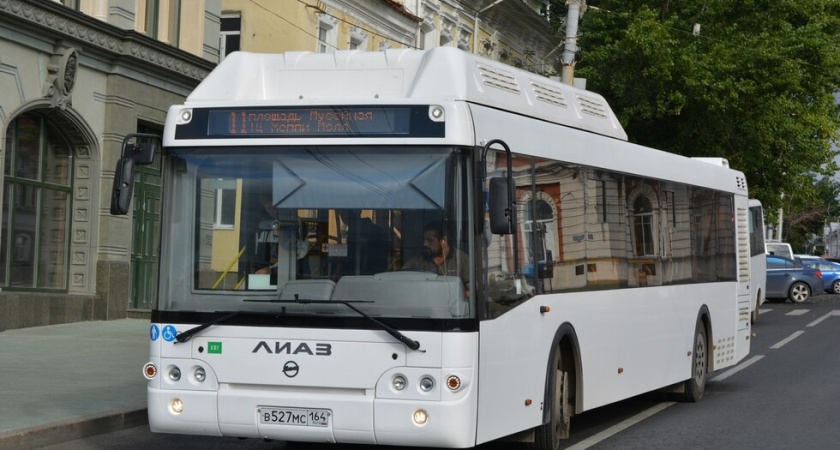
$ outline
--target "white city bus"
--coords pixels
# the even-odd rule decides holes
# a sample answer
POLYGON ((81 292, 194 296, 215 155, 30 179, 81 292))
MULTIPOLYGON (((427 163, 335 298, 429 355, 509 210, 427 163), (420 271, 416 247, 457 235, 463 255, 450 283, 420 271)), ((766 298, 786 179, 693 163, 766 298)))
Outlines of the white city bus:
MULTIPOLYGON (((631 144, 603 97, 458 50, 259 54, 235 53, 227 57, 183 103, 169 110, 163 138, 164 202, 159 294, 152 313, 150 361, 143 370, 148 380, 148 412, 151 431, 328 443, 332 442, 464 448, 502 438, 534 441, 537 448, 555 448, 568 433, 571 416, 659 388, 692 402, 702 398, 707 373, 734 365, 749 352, 750 322, 748 196, 742 172, 631 144)), ((124 148, 114 196, 115 213, 125 213, 133 165, 150 162, 146 145, 124 148)))
POLYGON ((751 312, 751 322, 755 323, 759 317, 760 307, 765 301, 767 275, 766 272, 767 263, 765 249, 765 240, 764 235, 765 229, 763 207, 760 201, 756 199, 749 199, 749 228, 750 250, 750 291, 752 295, 751 312))

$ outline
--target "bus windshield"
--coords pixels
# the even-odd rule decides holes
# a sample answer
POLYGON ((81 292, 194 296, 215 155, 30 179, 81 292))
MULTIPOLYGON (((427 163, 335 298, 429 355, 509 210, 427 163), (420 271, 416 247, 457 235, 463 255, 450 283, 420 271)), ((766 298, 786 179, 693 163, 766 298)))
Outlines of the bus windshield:
POLYGON ((171 275, 162 281, 158 309, 162 311, 220 312, 225 311, 281 312, 343 317, 358 315, 347 303, 373 317, 445 319, 476 317, 470 298, 472 263, 468 230, 469 152, 437 147, 333 147, 215 148, 170 149, 167 206, 174 219, 164 225, 163 272, 171 275))

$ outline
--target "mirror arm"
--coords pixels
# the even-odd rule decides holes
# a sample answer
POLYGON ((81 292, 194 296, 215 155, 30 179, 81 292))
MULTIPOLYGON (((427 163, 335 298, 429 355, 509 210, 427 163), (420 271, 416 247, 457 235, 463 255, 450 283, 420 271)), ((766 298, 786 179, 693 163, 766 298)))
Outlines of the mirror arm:
POLYGON ((491 146, 498 144, 502 146, 506 152, 507 174, 506 173, 508 188, 508 203, 506 211, 510 222, 511 234, 513 234, 514 275, 518 281, 520 273, 519 263, 517 255, 519 254, 518 249, 517 228, 515 209, 514 210, 515 202, 515 189, 512 171, 512 153, 508 145, 502 139, 494 139, 487 142, 483 148, 481 161, 483 182, 486 182, 487 173, 486 164, 486 156, 491 146))

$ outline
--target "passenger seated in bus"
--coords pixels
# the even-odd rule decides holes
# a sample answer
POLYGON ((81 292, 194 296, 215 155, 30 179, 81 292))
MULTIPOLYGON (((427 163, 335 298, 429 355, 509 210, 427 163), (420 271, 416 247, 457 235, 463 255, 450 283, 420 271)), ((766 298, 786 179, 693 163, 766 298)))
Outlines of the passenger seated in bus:
POLYGON ((387 271, 388 267, 389 249, 387 233, 378 226, 369 218, 362 218, 360 209, 344 209, 338 211, 340 218, 347 227, 347 257, 340 262, 339 275, 371 275, 387 271))
POLYGON ((433 272, 442 275, 459 276, 464 283, 465 295, 469 296, 469 259, 466 253, 450 245, 448 235, 441 222, 437 221, 427 224, 423 229, 423 252, 407 261, 402 267, 403 270, 417 270, 433 272))

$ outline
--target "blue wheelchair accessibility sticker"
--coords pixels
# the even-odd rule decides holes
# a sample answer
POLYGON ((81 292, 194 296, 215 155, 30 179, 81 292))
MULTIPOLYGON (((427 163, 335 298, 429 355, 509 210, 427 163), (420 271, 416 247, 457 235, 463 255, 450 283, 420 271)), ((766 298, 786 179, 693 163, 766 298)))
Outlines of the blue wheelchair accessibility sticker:
POLYGON ((154 323, 151 327, 150 332, 150 338, 153 342, 157 340, 160 336, 160 331, 159 327, 155 324, 154 323))
POLYGON ((175 340, 177 333, 177 332, 174 326, 170 325, 166 325, 163 329, 162 331, 162 335, 163 339, 167 342, 171 342, 175 340))

